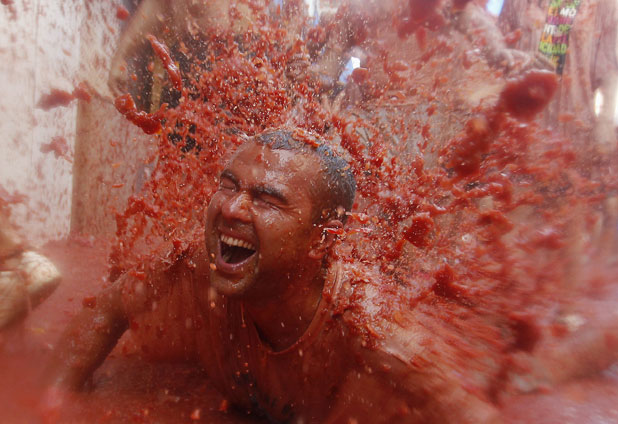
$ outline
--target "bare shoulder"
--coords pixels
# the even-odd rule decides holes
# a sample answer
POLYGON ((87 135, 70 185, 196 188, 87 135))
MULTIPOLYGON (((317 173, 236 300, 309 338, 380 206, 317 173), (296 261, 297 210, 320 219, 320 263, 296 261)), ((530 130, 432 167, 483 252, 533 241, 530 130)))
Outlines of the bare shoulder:
POLYGON ((123 304, 129 315, 139 314, 149 309, 154 302, 158 302, 176 292, 191 290, 196 281, 204 282, 208 280, 208 258, 203 245, 198 243, 191 243, 181 249, 169 248, 151 258, 125 273, 116 283, 117 289, 121 291, 123 304))
POLYGON ((410 298, 402 294, 402 287, 391 286, 379 278, 379 270, 368 267, 344 266, 343 270, 348 273, 344 278, 343 288, 347 286, 347 304, 342 304, 342 318, 350 338, 349 343, 351 351, 348 356, 357 359, 354 368, 342 386, 340 407, 343 415, 356 409, 364 411, 365 416, 374 417, 371 422, 419 422, 500 423, 501 413, 486 395, 487 376, 492 376, 494 369, 491 361, 472 360, 468 354, 475 349, 469 336, 459 334, 441 319, 439 309, 445 305, 415 305, 410 298))

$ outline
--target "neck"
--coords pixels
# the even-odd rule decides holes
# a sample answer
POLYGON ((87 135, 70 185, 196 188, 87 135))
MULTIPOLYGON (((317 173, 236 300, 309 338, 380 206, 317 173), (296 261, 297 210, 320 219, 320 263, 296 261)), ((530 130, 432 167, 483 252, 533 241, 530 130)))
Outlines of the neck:
POLYGON ((254 322, 263 340, 276 351, 285 349, 295 343, 307 330, 317 311, 325 281, 325 274, 320 270, 314 275, 306 279, 301 278, 292 280, 280 294, 268 298, 245 300, 245 309, 254 322))

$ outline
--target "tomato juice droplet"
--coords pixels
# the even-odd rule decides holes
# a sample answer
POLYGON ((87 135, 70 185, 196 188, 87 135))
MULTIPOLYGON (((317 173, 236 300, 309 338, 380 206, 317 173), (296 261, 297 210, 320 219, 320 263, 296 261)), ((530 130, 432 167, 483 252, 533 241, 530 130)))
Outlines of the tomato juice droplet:
POLYGON ((97 303, 96 301, 96 297, 94 296, 87 296, 82 299, 82 305, 87 308, 91 308, 91 309, 95 308, 97 303))
POLYGON ((69 155, 70 149, 65 137, 59 136, 55 136, 50 143, 45 143, 41 144, 40 151, 43 153, 48 153, 53 152, 55 158, 63 158, 71 162, 69 155))
POLYGON ((37 107, 44 110, 49 110, 56 107, 65 107, 69 105, 75 98, 75 96, 67 91, 55 88, 52 88, 48 93, 43 95, 39 100, 37 104, 37 107))
POLYGON ((434 224, 428 213, 424 213, 414 217, 410 226, 403 231, 404 238, 415 246, 420 248, 425 247, 428 243, 429 232, 434 228, 434 224))
POLYGON ((160 118, 157 118, 156 114, 149 114, 143 111, 138 111, 134 101, 130 94, 126 94, 116 98, 114 104, 117 110, 128 120, 143 130, 147 134, 155 134, 161 131, 161 127, 160 118))
POLYGON ((511 319, 511 324, 515 335, 514 346, 515 349, 522 350, 528 352, 532 351, 540 339, 541 337, 541 332, 539 327, 535 321, 535 317, 531 315, 521 314, 512 314, 511 319))
POLYGON ((464 9, 466 6, 471 0, 453 0, 453 7, 456 9, 464 9))
POLYGON ((439 12, 439 7, 443 0, 409 0, 409 4, 410 18, 412 22, 418 23, 422 23, 427 21, 434 15, 439 12))
POLYGON ((91 102, 92 98, 91 90, 86 83, 82 82, 81 81, 74 89, 72 93, 72 94, 76 99, 81 100, 87 102, 91 102))
POLYGON ((509 46, 515 45, 521 38, 522 36, 522 30, 519 28, 505 35, 505 43, 509 46))
POLYGON ((116 9, 116 17, 120 20, 125 20, 129 18, 130 17, 130 13, 124 6, 120 5, 118 5, 116 9))
POLYGON ((365 68, 360 67, 356 69, 355 68, 350 77, 354 82, 358 84, 362 84, 369 76, 369 71, 365 68))
POLYGON ((529 71, 521 77, 513 79, 508 81, 500 96, 499 104, 505 111, 518 118, 525 120, 530 120, 545 108, 551 99, 558 87, 558 80, 554 72, 546 71, 529 71))
POLYGON ((173 85, 174 88, 179 91, 182 91, 182 79, 180 71, 174 62, 170 55, 170 52, 168 48, 163 42, 159 41, 156 37, 152 35, 148 35, 147 38, 152 48, 163 64, 173 85))

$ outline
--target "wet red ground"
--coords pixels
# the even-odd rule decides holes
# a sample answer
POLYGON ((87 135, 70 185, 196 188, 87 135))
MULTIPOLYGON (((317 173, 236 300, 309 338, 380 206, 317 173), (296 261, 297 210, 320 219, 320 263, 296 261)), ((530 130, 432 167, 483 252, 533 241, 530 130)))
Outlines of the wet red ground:
MULTIPOLYGON (((113 353, 96 373, 89 391, 75 395, 71 402, 63 408, 59 423, 182 423, 198 422, 219 424, 261 422, 261 420, 231 411, 221 412, 223 398, 208 383, 207 377, 199 367, 191 364, 150 363, 138 358, 113 353)), ((106 249, 87 242, 73 241, 51 242, 41 251, 55 262, 63 274, 63 282, 52 296, 29 316, 20 327, 8 330, 2 334, 3 343, 0 352, 0 422, 13 424, 41 422, 36 408, 42 391, 42 375, 49 353, 69 319, 81 309, 83 300, 100 290, 105 272, 106 249)))

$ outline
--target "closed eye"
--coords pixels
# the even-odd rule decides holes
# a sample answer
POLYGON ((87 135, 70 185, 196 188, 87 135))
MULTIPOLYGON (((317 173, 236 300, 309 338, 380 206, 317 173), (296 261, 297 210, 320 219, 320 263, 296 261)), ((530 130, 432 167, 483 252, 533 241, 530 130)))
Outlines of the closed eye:
POLYGON ((280 199, 276 197, 268 195, 269 194, 261 194, 255 197, 254 198, 254 203, 258 205, 266 205, 276 207, 278 207, 282 205, 282 203, 280 199))
POLYGON ((278 207, 286 205, 288 204, 286 197, 278 190, 271 187, 259 186, 253 188, 252 192, 254 203, 259 204, 263 204, 278 207))
POLYGON ((229 190, 236 191, 238 187, 238 185, 236 179, 230 174, 225 171, 221 175, 220 179, 219 188, 221 190, 229 190))

